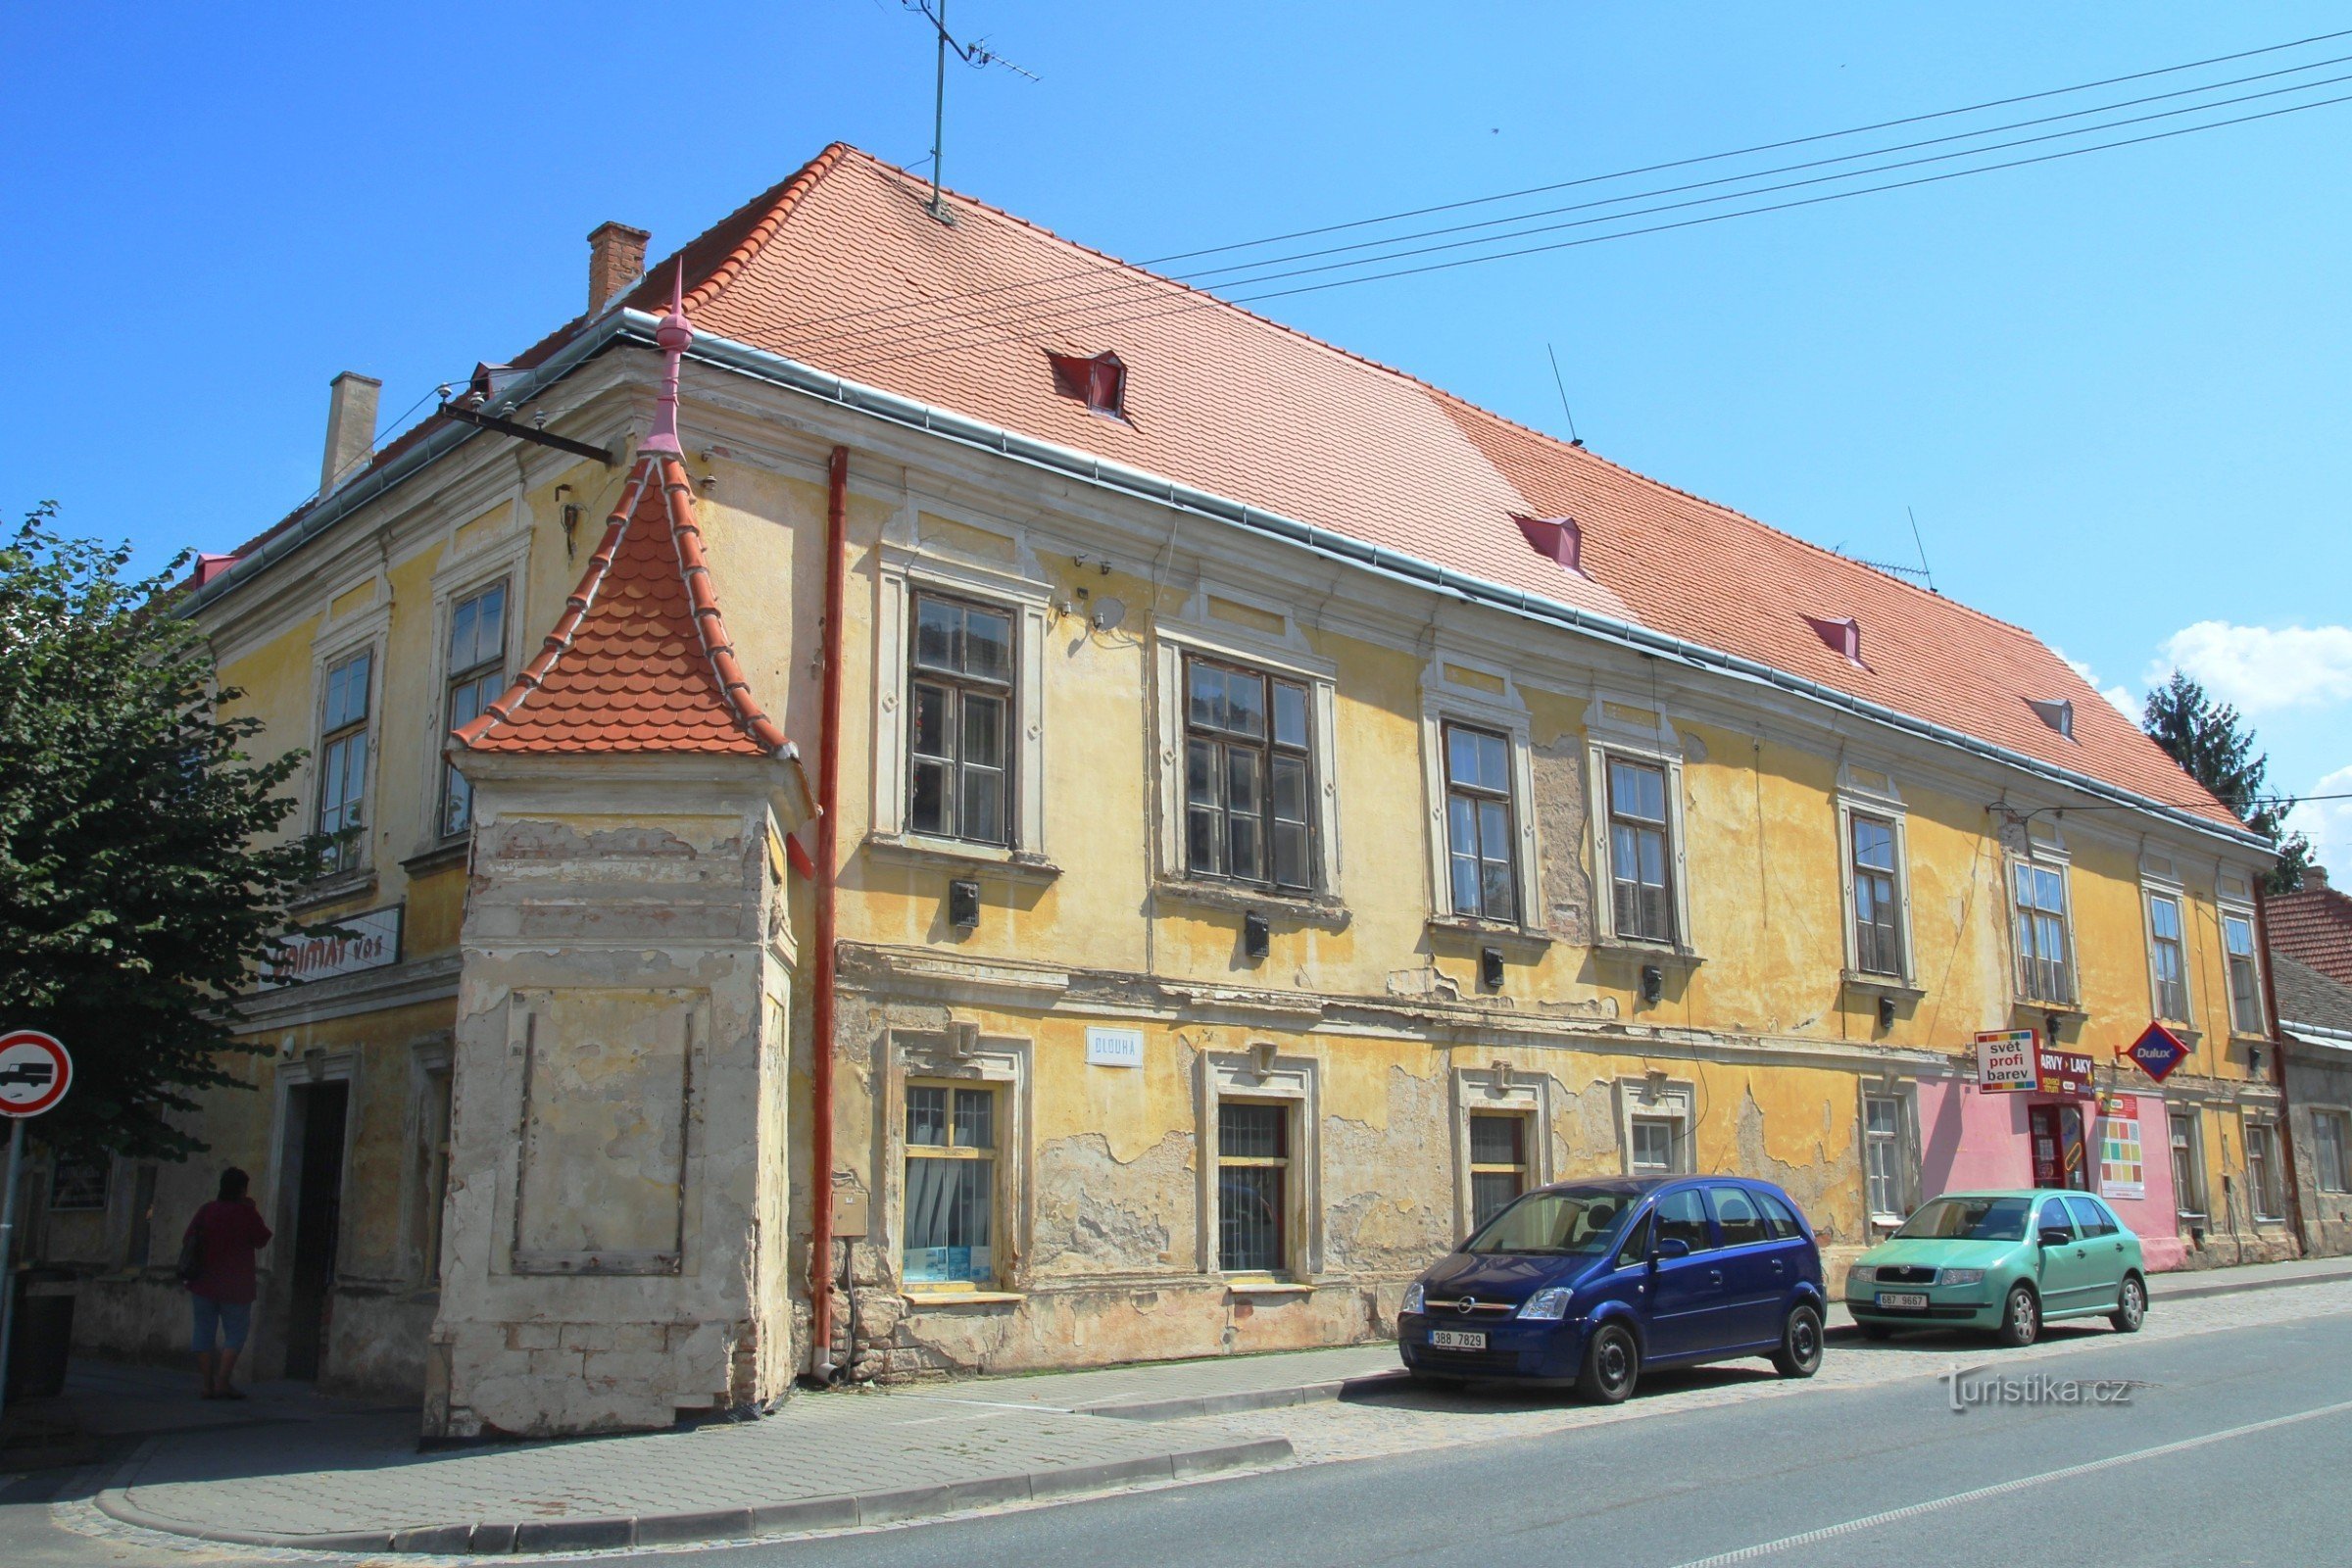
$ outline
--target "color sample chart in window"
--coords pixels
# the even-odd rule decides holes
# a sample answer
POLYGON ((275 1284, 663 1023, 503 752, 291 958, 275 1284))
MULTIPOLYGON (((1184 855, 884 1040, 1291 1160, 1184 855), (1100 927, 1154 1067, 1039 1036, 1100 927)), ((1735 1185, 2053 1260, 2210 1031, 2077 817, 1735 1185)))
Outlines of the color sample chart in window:
POLYGON ((2145 1199, 2145 1174, 2137 1100, 2133 1097, 2109 1097, 2102 1101, 2099 1151, 2099 1194, 2107 1199, 2145 1199))

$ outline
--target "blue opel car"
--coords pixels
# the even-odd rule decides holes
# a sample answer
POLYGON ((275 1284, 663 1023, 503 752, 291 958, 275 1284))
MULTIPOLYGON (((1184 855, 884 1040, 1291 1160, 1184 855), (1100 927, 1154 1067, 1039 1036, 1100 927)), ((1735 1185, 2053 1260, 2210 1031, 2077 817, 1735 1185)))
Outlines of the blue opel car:
POLYGON ((1628 1397, 1643 1371, 1767 1354, 1784 1377, 1808 1378, 1821 1366, 1826 1300, 1822 1263, 1813 1231, 1787 1193, 1769 1183, 1732 1176, 1579 1180, 1536 1190, 1516 1199, 1407 1289, 1398 1321, 1399 1354, 1411 1375, 1431 1381, 1479 1379, 1574 1386, 1585 1397, 1611 1404, 1628 1397))

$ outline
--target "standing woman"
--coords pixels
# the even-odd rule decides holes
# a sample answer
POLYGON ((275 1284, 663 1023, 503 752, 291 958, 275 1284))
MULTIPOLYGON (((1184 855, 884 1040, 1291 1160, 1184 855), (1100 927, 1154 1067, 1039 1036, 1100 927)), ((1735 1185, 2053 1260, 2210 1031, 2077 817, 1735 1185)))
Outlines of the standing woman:
POLYGON ((192 1297, 193 1347, 202 1380, 202 1398, 244 1399, 230 1381, 236 1361, 248 1339, 252 1304, 257 1295, 255 1253, 272 1238, 248 1193, 249 1176, 234 1166, 221 1172, 217 1200, 202 1206, 191 1220, 183 1240, 179 1272, 192 1297))

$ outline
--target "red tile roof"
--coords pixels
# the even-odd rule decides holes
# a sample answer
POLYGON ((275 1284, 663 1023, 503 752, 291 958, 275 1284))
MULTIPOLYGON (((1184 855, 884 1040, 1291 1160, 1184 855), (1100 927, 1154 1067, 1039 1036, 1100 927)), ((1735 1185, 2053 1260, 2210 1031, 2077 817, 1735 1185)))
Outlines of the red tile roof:
POLYGON ((478 717, 452 733, 461 746, 482 753, 692 753, 792 757, 792 743, 756 702, 735 659, 704 560, 689 477, 679 462, 640 458, 594 556, 539 655, 478 717))
POLYGON ((2296 893, 2274 896, 2267 900, 2265 908, 2270 945, 2277 950, 2341 984, 2352 985, 2352 896, 2307 877, 2305 887, 2296 893))

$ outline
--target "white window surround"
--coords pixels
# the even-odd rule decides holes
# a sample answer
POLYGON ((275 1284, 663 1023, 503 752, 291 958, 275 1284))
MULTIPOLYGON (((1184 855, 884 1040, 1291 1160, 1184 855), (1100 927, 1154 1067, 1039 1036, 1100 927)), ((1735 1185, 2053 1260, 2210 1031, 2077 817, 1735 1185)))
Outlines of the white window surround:
POLYGON ((876 1098, 882 1117, 882 1157, 876 1177, 882 1187, 869 1210, 872 1233, 865 1241, 874 1248, 885 1277, 908 1290, 901 1276, 906 1168, 906 1093, 908 1080, 984 1083, 998 1088, 995 1168, 994 1286, 1003 1291, 1017 1291, 1024 1277, 1032 1234, 1029 1136, 1032 1043, 1025 1038, 983 1034, 973 1024, 952 1021, 945 1031, 887 1030, 884 1045, 885 1093, 876 1098))
POLYGON ((2198 1103, 2168 1101, 2165 1105, 2165 1136, 2168 1160, 2173 1151, 2174 1117, 2181 1118, 2187 1135, 2182 1157, 2188 1182, 2184 1188, 2176 1172, 2175 1195, 2178 1219, 2202 1223, 2208 1216, 2208 1205, 2205 1194, 2206 1176, 2203 1146, 2203 1115, 2198 1103))
POLYGON ((1422 749, 1427 808, 1428 906, 1438 920, 1472 926, 1493 926, 1540 936, 1543 932, 1539 845, 1534 802, 1531 719, 1514 678, 1497 666, 1441 648, 1435 651, 1422 675, 1422 749), (1446 806, 1448 787, 1444 731, 1448 722, 1501 734, 1508 745, 1515 841, 1513 849, 1518 919, 1509 923, 1456 913, 1452 907, 1446 806))
POLYGON ((1695 1087, 1691 1081, 1672 1080, 1658 1072, 1643 1077, 1619 1079, 1616 1086, 1619 1146, 1622 1167, 1627 1175, 1634 1174, 1634 1125, 1637 1117, 1662 1119, 1676 1123, 1674 1146, 1676 1174, 1690 1174, 1694 1172, 1695 1087))
POLYGON ((870 821, 873 840, 981 863, 1042 860, 1046 855, 1044 667, 1053 608, 1052 585, 1042 575, 919 552, 884 542, 874 617, 873 741, 875 760, 870 821), (906 829, 908 747, 906 707, 913 595, 927 591, 1004 611, 1014 617, 1013 726, 1007 753, 1011 764, 1010 846, 1001 847, 909 833, 906 829))
POLYGON ((1588 819, 1591 824, 1594 928, 1601 945, 1692 956, 1697 951, 1691 927, 1682 747, 1667 715, 1640 697, 1603 691, 1595 694, 1588 710, 1588 819), (1609 823, 1608 761, 1612 756, 1663 769, 1671 852, 1672 901, 1676 939, 1670 946, 1633 936, 1621 936, 1616 930, 1609 823), (1652 715, 1648 724, 1625 716, 1629 713, 1652 715))
POLYGON ((1311 651, 1289 613, 1236 590, 1205 585, 1196 588, 1184 616, 1161 615, 1154 624, 1152 651, 1151 721, 1155 742, 1156 830, 1153 835, 1157 882, 1206 889, 1249 900, 1309 900, 1336 905, 1342 896, 1336 744, 1336 663, 1311 651), (1184 661, 1187 655, 1198 655, 1300 682, 1309 692, 1309 749, 1312 806, 1311 891, 1304 895, 1288 890, 1190 876, 1185 850, 1185 782, 1186 729, 1184 661), (1210 599, 1227 601, 1283 619, 1279 635, 1211 616, 1210 599))
POLYGON ((2245 1198, 2249 1214, 2256 1222, 2268 1224, 2284 1220, 2284 1174, 2280 1169, 2283 1142, 2279 1135, 2278 1122, 2269 1115, 2242 1114, 2241 1141, 2245 1151, 2245 1198))
POLYGON ((1845 978, 1857 985, 1911 988, 1917 986, 1917 956, 1913 934, 1911 880, 1908 863, 1906 804, 1888 774, 1842 763, 1836 793, 1845 978), (1893 833, 1898 937, 1901 953, 1901 973, 1893 975, 1861 969, 1857 945, 1853 819, 1856 813, 1888 822, 1893 833))
POLYGON ((2261 987, 2261 960, 2258 943, 2252 943, 2256 950, 2248 958, 2254 976, 2248 987, 2251 996, 2242 998, 2233 972, 2229 945, 2229 925, 2233 920, 2243 921, 2250 940, 2258 929, 2252 902, 2239 903, 2225 889, 2218 906, 2216 919, 2221 941, 2225 995, 2229 1003, 2230 1033, 2245 1038, 2267 1038, 2267 1026, 2262 1022, 2267 1013, 2261 987), (2256 1021, 2251 1029, 2240 1026, 2239 1013, 2241 1004, 2249 1007, 2256 1021))
POLYGON ((2184 887, 2171 872, 2170 862, 2154 857, 2143 858, 2140 880, 2140 908, 2143 924, 2143 946, 2150 996, 2150 1018, 2166 1021, 2177 1034, 2194 1034, 2196 997, 2189 926, 2190 906, 2184 887), (2165 900, 2173 906, 2177 928, 2176 941, 2180 950, 2181 1005, 2178 1013, 2167 1009, 2163 1000, 2163 986, 2157 963, 2156 903, 2165 900))
POLYGON ((1452 1073, 1454 1137, 1453 1156, 1456 1237, 1467 1237, 1472 1221, 1471 1139, 1470 1120, 1473 1114, 1516 1114, 1527 1119, 1526 1191, 1541 1187, 1553 1180, 1551 1122, 1551 1078, 1546 1074, 1524 1071, 1499 1058, 1487 1068, 1458 1068, 1452 1073))
POLYGON ((1860 1084, 1858 1094, 1857 1152, 1861 1161, 1868 1222, 1882 1231, 1898 1226, 1918 1203, 1921 1190, 1921 1156, 1915 1084, 1908 1082, 1887 1083, 1877 1079, 1866 1079, 1860 1084), (1893 1144, 1896 1152, 1897 1211, 1882 1211, 1870 1202, 1870 1145, 1873 1140, 1868 1107, 1871 1100, 1892 1100, 1898 1112, 1893 1144))
POLYGON ((2082 967, 2073 919, 2071 854, 2054 828, 2045 830, 2037 823, 2026 834, 2010 836, 2003 863, 2000 911, 2005 946, 2010 957, 2010 987, 2017 1005, 2026 1009, 2076 1013, 2082 1009, 2082 967), (2063 906, 2061 924, 2064 932, 2066 975, 2073 995, 2065 999, 2030 996, 2023 984, 2022 957, 2017 929, 2018 906, 2016 877, 2019 866, 2034 866, 2056 871, 2061 885, 2063 906))
POLYGON ((1286 1102, 1292 1116, 1285 1222, 1287 1265, 1277 1282, 1301 1289, 1323 1270, 1324 1231, 1320 1185, 1320 1089, 1318 1064, 1310 1058, 1281 1056, 1271 1041, 1241 1054, 1200 1054, 1196 1073, 1196 1113, 1199 1147, 1199 1264, 1201 1274, 1229 1279, 1243 1289, 1265 1276, 1226 1275, 1219 1265, 1219 1101, 1286 1102))

